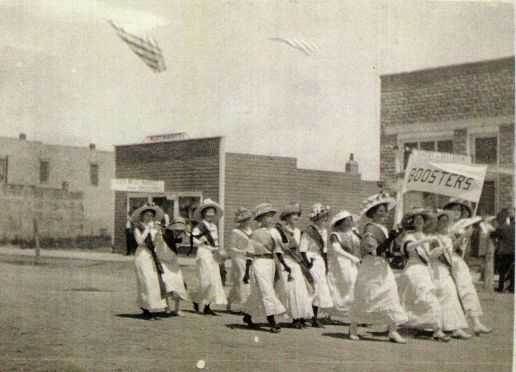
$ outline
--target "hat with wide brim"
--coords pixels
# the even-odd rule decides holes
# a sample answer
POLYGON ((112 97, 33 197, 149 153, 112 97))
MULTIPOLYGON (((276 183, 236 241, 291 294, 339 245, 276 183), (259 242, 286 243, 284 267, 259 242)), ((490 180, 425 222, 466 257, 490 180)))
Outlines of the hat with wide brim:
POLYGON ((330 206, 324 206, 320 203, 315 203, 317 204, 314 204, 310 213, 309 218, 312 221, 316 221, 324 217, 329 215, 330 210, 330 206))
POLYGON ((343 220, 349 217, 353 218, 352 214, 348 211, 347 210, 343 210, 339 212, 333 217, 333 218, 330 223, 330 226, 333 227, 343 220))
POLYGON ((454 198, 450 198, 450 199, 443 207, 443 209, 450 209, 455 205, 460 205, 462 208, 467 210, 469 214, 469 216, 472 216, 473 212, 471 202, 460 199, 454 198))
POLYGON ((249 209, 242 207, 240 207, 235 216, 235 222, 240 223, 253 218, 253 213, 249 209))
POLYGON ((293 203, 285 206, 281 211, 279 218, 280 220, 285 221, 288 217, 289 216, 293 214, 301 215, 301 208, 299 204, 297 203, 293 203))
POLYGON ((171 230, 182 231, 186 231, 186 220, 182 217, 178 216, 172 220, 170 224, 167 228, 171 230))
POLYGON ((223 215, 223 210, 220 205, 216 202, 208 198, 204 200, 202 204, 195 210, 193 217, 195 220, 200 221, 202 220, 202 215, 203 211, 207 209, 212 208, 215 210, 216 214, 216 219, 220 219, 223 215))
POLYGON ((131 215, 131 220, 133 223, 137 223, 142 220, 141 219, 144 212, 149 211, 153 211, 154 213, 154 220, 160 222, 163 220, 164 214, 165 212, 159 207, 155 205, 150 204, 146 204, 136 209, 131 215))
POLYGON ((407 229, 410 229, 414 227, 414 218, 419 215, 423 217, 425 222, 425 226, 432 222, 432 217, 429 210, 428 210, 424 208, 415 208, 410 211, 411 212, 406 213, 401 222, 402 226, 407 229))
POLYGON ((269 203, 264 203, 260 204, 255 208, 254 217, 255 220, 264 215, 270 213, 275 214, 277 213, 277 209, 276 209, 269 203))
POLYGON ((453 214, 450 210, 438 209, 437 210, 432 213, 434 213, 436 218, 438 219, 442 217, 443 216, 447 216, 450 222, 451 222, 453 218, 453 214))
POLYGON ((387 210, 391 210, 396 204, 396 200, 392 197, 383 192, 378 194, 373 195, 363 200, 361 210, 361 216, 366 215, 368 218, 368 212, 374 208, 380 205, 386 205, 387 210))

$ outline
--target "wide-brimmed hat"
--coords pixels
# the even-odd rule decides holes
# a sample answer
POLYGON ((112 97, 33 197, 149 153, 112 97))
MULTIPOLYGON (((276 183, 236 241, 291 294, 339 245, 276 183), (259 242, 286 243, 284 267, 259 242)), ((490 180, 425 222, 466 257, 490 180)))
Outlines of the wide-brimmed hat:
POLYGON ((215 210, 216 214, 216 219, 220 219, 223 215, 223 210, 220 205, 216 202, 208 198, 203 201, 203 202, 195 211, 193 217, 195 220, 200 221, 202 220, 202 212, 207 209, 209 208, 213 208, 215 210))
POLYGON ((473 208, 472 207, 471 202, 464 200, 456 198, 450 198, 448 202, 443 206, 443 209, 450 209, 455 205, 460 205, 462 209, 463 210, 467 210, 469 214, 469 216, 472 216, 473 212, 473 208))
POLYGON ((186 229, 186 221, 183 217, 179 216, 172 220, 170 224, 167 228, 172 229, 170 230, 185 231, 186 229))
POLYGON ((142 216, 144 212, 149 211, 153 211, 154 213, 154 220, 157 221, 162 221, 165 212, 159 207, 157 205, 153 204, 146 204, 142 206, 133 211, 131 215, 131 220, 134 224, 140 221, 142 216))
POLYGON ((343 220, 349 217, 353 218, 352 214, 348 211, 347 210, 343 210, 339 212, 333 217, 333 218, 330 223, 330 226, 333 228, 337 224, 343 220))
POLYGON ((299 204, 297 203, 292 203, 287 205, 282 209, 280 214, 279 219, 283 221, 287 219, 290 215, 294 214, 301 215, 301 208, 299 204))
POLYGON ((254 217, 255 220, 259 218, 261 216, 269 213, 273 213, 275 214, 277 213, 277 209, 276 209, 269 203, 261 203, 255 208, 254 217))
POLYGON ((235 222, 239 223, 244 221, 252 219, 253 215, 253 213, 248 209, 244 207, 240 207, 235 216, 235 222))
POLYGON ((425 208, 418 207, 414 208, 405 214, 401 222, 402 226, 407 229, 410 229, 414 227, 414 220, 416 216, 421 216, 423 217, 425 222, 425 226, 429 224, 431 221, 432 216, 430 215, 430 211, 425 208))
POLYGON ((310 213, 309 218, 312 221, 316 221, 329 214, 330 210, 330 206, 324 206, 319 203, 315 203, 317 204, 314 204, 310 213))
POLYGON ((451 222, 453 218, 453 214, 450 210, 438 209, 437 209, 433 211, 432 212, 438 220, 439 219, 443 216, 447 216, 449 220, 449 222, 451 222))
POLYGON ((371 196, 363 200, 361 210, 361 216, 365 215, 370 218, 369 211, 374 208, 380 205, 386 205, 387 209, 388 210, 392 209, 396 204, 396 200, 394 198, 383 192, 379 193, 371 196))

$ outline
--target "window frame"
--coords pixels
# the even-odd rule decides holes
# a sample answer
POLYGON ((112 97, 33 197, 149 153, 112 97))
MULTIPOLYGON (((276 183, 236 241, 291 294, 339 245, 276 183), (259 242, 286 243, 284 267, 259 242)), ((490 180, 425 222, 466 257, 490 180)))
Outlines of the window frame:
POLYGON ((45 185, 49 184, 50 176, 50 161, 46 159, 39 159, 39 184, 45 184, 45 185), (43 167, 42 169, 43 164, 46 164, 46 178, 47 179, 43 180, 42 176, 43 172, 42 174, 43 167))
MULTIPOLYGON (((440 141, 452 141, 452 154, 453 152, 453 132, 441 132, 437 133, 431 132, 429 133, 415 133, 399 134, 397 137, 397 144, 399 148, 404 150, 406 144, 411 143, 417 143, 417 149, 420 149, 421 142, 427 142, 434 141, 434 151, 437 151, 437 143, 440 141)), ((400 169, 404 172, 406 168, 404 157, 405 156, 401 156, 400 163, 400 169)))
POLYGON ((98 163, 91 163, 90 162, 89 167, 90 175, 89 173, 90 183, 89 181, 90 186, 93 186, 98 187, 100 182, 100 178, 99 175, 100 171, 100 167, 98 163), (92 171, 95 167, 96 169, 96 183, 93 182, 93 173, 92 171))

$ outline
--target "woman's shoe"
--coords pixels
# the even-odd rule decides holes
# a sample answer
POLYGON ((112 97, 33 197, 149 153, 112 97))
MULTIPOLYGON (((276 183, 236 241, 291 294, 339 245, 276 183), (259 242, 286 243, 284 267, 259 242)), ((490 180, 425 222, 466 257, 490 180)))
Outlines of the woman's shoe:
POLYGON ((301 324, 300 320, 296 319, 297 320, 294 320, 292 324, 293 324, 293 328, 298 329, 304 329, 303 325, 301 324))
POLYGON ((360 339, 358 335, 358 327, 356 326, 351 325, 349 329, 349 339, 355 341, 361 340, 360 339))
POLYGON ((199 313, 199 304, 195 302, 193 302, 193 307, 195 312, 198 313, 199 313))
POLYGON ((256 324, 252 322, 252 319, 250 315, 246 314, 243 318, 244 323, 246 323, 247 324, 249 328, 257 328, 257 326, 256 324))
POLYGON ((270 331, 273 333, 280 333, 281 331, 281 327, 277 325, 273 326, 272 325, 270 331))
POLYGON ((472 336, 470 335, 461 329, 457 329, 452 333, 452 337, 457 339, 461 339, 465 340, 470 338, 472 336))
POLYGON ((485 327, 487 326, 481 325, 479 326, 475 326, 474 328, 474 332, 476 336, 480 336, 482 334, 488 334, 492 332, 492 329, 485 327))
POLYGON ((396 343, 404 344, 406 343, 406 339, 405 339, 396 331, 390 331, 389 334, 389 340, 396 343))
POLYGON ((317 328, 324 328, 324 326, 319 322, 317 318, 313 318, 312 321, 312 327, 317 328))
POLYGON ((216 316, 218 315, 209 308, 210 307, 205 307, 204 312, 203 311, 204 315, 206 315, 216 316))
POLYGON ((182 311, 178 310, 179 311, 174 311, 172 314, 175 316, 182 317, 186 316, 185 315, 182 311))
POLYGON ((443 332, 442 331, 438 331, 433 334, 433 340, 443 342, 448 342, 450 341, 450 337, 443 332))

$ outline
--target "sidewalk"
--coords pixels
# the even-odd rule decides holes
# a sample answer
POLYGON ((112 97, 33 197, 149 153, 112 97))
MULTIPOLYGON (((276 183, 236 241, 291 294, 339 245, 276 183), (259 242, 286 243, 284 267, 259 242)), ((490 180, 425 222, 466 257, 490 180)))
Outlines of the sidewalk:
MULTIPOLYGON (((60 258, 73 259, 116 262, 131 262, 134 260, 134 256, 128 256, 119 254, 104 252, 80 251, 76 250, 48 249, 41 249, 40 251, 41 257, 60 258)), ((24 249, 14 246, 0 246, 0 255, 30 256, 34 257, 35 253, 34 249, 24 249)), ((179 264, 183 266, 191 266, 195 264, 195 257, 179 257, 179 264)))

